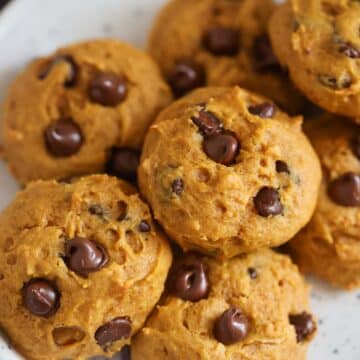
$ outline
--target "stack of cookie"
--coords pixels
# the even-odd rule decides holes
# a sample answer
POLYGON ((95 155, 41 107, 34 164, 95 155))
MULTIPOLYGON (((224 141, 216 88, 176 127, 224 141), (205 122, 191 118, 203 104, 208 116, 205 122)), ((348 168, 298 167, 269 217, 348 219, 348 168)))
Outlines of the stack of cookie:
POLYGON ((117 358, 139 360, 226 360, 305 360, 307 349, 316 331, 316 323, 309 309, 309 287, 288 256, 270 249, 285 244, 301 267, 342 287, 351 288, 360 285, 360 253, 358 230, 360 222, 360 135, 356 122, 340 116, 360 117, 358 78, 360 42, 355 24, 360 12, 360 3, 331 0, 292 0, 279 7, 270 0, 173 0, 160 13, 149 38, 149 54, 113 39, 94 40, 59 49, 54 55, 33 61, 15 80, 5 101, 3 116, 5 158, 12 173, 25 188, 0 216, 0 324, 17 350, 30 360, 87 359, 93 356, 110 357, 120 350, 117 358))

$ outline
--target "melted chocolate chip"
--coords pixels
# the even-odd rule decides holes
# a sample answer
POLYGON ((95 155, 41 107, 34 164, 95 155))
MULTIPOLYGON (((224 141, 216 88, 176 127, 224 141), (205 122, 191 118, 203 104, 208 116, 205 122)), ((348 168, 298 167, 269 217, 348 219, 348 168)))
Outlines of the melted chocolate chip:
POLYGON ((173 181, 171 186, 172 188, 172 192, 178 196, 180 196, 182 193, 184 189, 184 187, 183 180, 180 178, 178 178, 173 181))
POLYGON ((214 336, 217 340, 225 345, 231 345, 239 342, 243 340, 249 333, 250 325, 248 318, 242 313, 242 311, 236 308, 231 308, 226 311, 217 319, 213 330, 214 336))
POLYGON ((114 107, 120 103, 124 100, 127 94, 127 86, 126 81, 123 77, 113 73, 109 72, 103 72, 95 75, 95 76, 91 81, 88 88, 88 95, 91 101, 98 103, 104 106, 110 106, 114 107))
POLYGON ((108 262, 108 257, 106 252, 104 248, 99 244, 93 241, 83 238, 77 237, 70 240, 66 243, 66 252, 65 261, 68 267, 77 274, 83 277, 87 277, 90 273, 98 271, 108 262))
POLYGON ((341 53, 350 58, 356 59, 360 58, 360 50, 349 43, 342 43, 339 48, 340 53, 341 53))
POLYGON ((203 43, 204 47, 214 55, 221 56, 233 56, 237 54, 239 50, 240 45, 239 36, 239 31, 235 29, 227 27, 219 26, 208 29, 204 35, 203 39, 203 43))
POLYGON ((289 320, 290 324, 294 326, 295 328, 297 338, 297 342, 300 343, 306 341, 316 330, 316 324, 314 320, 313 319, 312 315, 306 312, 303 312, 303 313, 295 315, 291 315, 289 316, 289 320))
POLYGON ((44 317, 48 317, 54 314, 58 309, 60 305, 60 294, 57 289, 55 285, 49 281, 44 279, 33 279, 24 285, 22 292, 23 296, 23 301, 26 308, 34 315, 44 317))
POLYGON ((328 187, 328 193, 330 197, 333 201, 339 205, 343 206, 350 207, 360 206, 360 175, 350 172, 339 177, 331 182, 328 187))
POLYGON ((196 302, 207 297, 209 290, 209 285, 207 277, 204 266, 201 262, 197 261, 192 264, 188 265, 184 265, 178 269, 170 278, 169 287, 169 291, 175 296, 187 301, 196 302))
POLYGON ((205 136, 209 136, 221 131, 222 127, 222 122, 212 113, 208 111, 202 110, 201 109, 198 116, 194 116, 193 115, 192 120, 194 123, 199 129, 201 133, 205 136))
POLYGON ((249 108, 248 109, 251 114, 258 116, 262 118, 271 118, 275 115, 276 111, 276 109, 275 105, 271 103, 265 102, 265 103, 249 106, 249 108))
POLYGON ((251 279, 256 279, 258 277, 258 273, 256 269, 251 267, 252 268, 248 268, 248 273, 251 279))
POLYGON ((278 215, 283 214, 283 206, 282 206, 278 190, 270 187, 263 187, 258 193, 254 199, 255 208, 258 214, 263 217, 275 216, 278 215))
POLYGON ((70 120, 62 119, 48 126, 44 133, 45 141, 48 150, 53 156, 58 157, 68 157, 77 153, 80 149, 83 143, 83 136, 81 131, 77 124, 70 120))
POLYGON ((228 166, 234 164, 235 160, 240 148, 240 144, 235 134, 229 131, 225 131, 223 132, 214 134, 204 139, 203 146, 204 151, 209 158, 218 163, 228 166))
POLYGON ((199 64, 191 60, 180 60, 176 62, 176 63, 172 71, 169 75, 168 80, 171 87, 176 97, 180 97, 192 90, 199 87, 204 86, 206 82, 206 77, 204 68, 199 64))
POLYGON ((320 74, 318 77, 321 84, 325 86, 334 90, 338 90, 348 88, 351 86, 352 82, 351 75, 347 73, 342 74, 344 75, 339 76, 339 78, 337 78, 331 75, 325 74, 320 74))
POLYGON ((145 220, 142 220, 139 225, 139 231, 142 232, 149 232, 151 231, 151 227, 149 223, 145 220))
POLYGON ((255 70, 259 72, 266 71, 282 71, 281 67, 278 60, 274 54, 272 48, 268 35, 261 35, 255 39, 253 47, 253 54, 255 61, 255 70))
POLYGON ((139 161, 140 155, 138 151, 132 149, 126 148, 112 148, 106 167, 107 173, 129 181, 135 182, 137 177, 137 169, 139 165, 139 161))
POLYGON ((355 156, 360 160, 360 134, 354 135, 350 142, 351 144, 352 151, 355 156))
POLYGON ((100 346, 105 347, 116 341, 117 341, 123 338, 129 338, 131 334, 131 321, 129 317, 118 317, 106 323, 97 329, 95 334, 95 338, 97 342, 100 346))
POLYGON ((279 160, 277 161, 276 162, 276 171, 279 173, 285 173, 290 174, 290 171, 287 163, 283 161, 279 160))
POLYGON ((39 80, 44 80, 49 74, 53 68, 54 67, 60 63, 66 63, 68 66, 68 74, 64 83, 65 87, 72 87, 76 84, 77 76, 77 66, 75 62, 71 56, 65 55, 60 55, 54 59, 45 66, 40 72, 38 76, 39 80))

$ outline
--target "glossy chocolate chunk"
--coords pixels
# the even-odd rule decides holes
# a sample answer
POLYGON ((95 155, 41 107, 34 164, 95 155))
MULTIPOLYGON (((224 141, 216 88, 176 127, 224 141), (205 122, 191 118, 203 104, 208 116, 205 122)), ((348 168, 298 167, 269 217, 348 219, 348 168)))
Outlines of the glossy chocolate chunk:
POLYGON ((258 214, 263 217, 275 216, 283 213, 283 207, 281 203, 280 196, 278 190, 270 187, 263 187, 258 193, 254 199, 255 208, 258 214))
POLYGON ((199 261, 197 261, 192 264, 183 265, 178 269, 174 272, 170 278, 169 286, 169 290, 171 294, 182 299, 187 301, 196 302, 207 297, 209 290, 209 284, 205 270, 203 264, 199 261))
POLYGON ((77 274, 86 278, 90 273, 98 271, 107 263, 108 259, 107 253, 103 247, 97 243, 88 239, 77 237, 66 242, 66 252, 65 261, 68 267, 77 274))
POLYGON ((91 81, 88 88, 88 95, 92 102, 98 103, 104 106, 114 107, 121 103, 126 98, 127 92, 127 84, 125 78, 119 75, 109 72, 103 72, 95 75, 91 81))
POLYGON ((23 301, 26 308, 34 315, 44 317, 48 317, 56 313, 60 305, 60 294, 55 284, 45 279, 33 279, 24 285, 22 292, 23 294, 23 301))
POLYGON ((216 320, 215 325, 213 330, 214 336, 217 340, 225 345, 231 345, 239 342, 245 339, 249 332, 250 324, 248 319, 242 312, 242 311, 236 308, 231 308, 226 311, 216 320))
POLYGON ((97 329, 95 334, 95 338, 97 342, 100 346, 105 347, 116 341, 129 338, 131 334, 132 326, 131 321, 129 317, 125 316, 126 317, 118 317, 106 323, 97 329))
POLYGON ((66 119, 62 119, 48 126, 44 134, 46 146, 49 153, 55 157, 68 157, 73 155, 77 153, 80 149, 84 141, 82 133, 78 125, 71 120, 66 119))

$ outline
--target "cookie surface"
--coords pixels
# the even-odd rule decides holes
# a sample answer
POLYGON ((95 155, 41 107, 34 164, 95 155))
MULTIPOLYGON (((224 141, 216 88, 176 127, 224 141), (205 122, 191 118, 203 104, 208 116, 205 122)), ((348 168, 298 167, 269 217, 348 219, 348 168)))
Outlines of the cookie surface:
POLYGON ((320 167, 319 162, 310 144, 301 130, 301 118, 290 118, 265 99, 236 87, 232 88, 206 88, 197 90, 165 109, 150 128, 145 141, 139 171, 139 184, 141 191, 152 207, 154 215, 168 234, 186 250, 198 249, 208 253, 232 256, 266 246, 275 246, 287 241, 309 221, 315 207, 320 180, 320 167))
POLYGON ((152 30, 149 41, 149 50, 159 64, 173 89, 175 94, 179 96, 197 87, 206 86, 228 86, 239 85, 271 98, 280 106, 292 113, 298 113, 303 105, 303 98, 295 88, 291 85, 272 52, 271 46, 267 36, 267 22, 275 7, 274 3, 270 0, 250 0, 240 1, 218 0, 172 0, 164 8, 159 15, 152 30))
POLYGON ((138 158, 138 152, 148 127, 159 111, 171 101, 170 90, 163 80, 157 66, 149 56, 127 44, 112 39, 100 39, 72 45, 59 50, 51 56, 33 61, 15 80, 5 101, 3 119, 5 156, 11 171, 21 183, 39 179, 64 178, 90 173, 103 172, 107 166, 109 172, 127 178, 131 177, 131 171, 138 158))
POLYGON ((360 114, 360 42, 358 24, 358 20, 360 16, 360 3, 356 1, 316 0, 290 0, 277 10, 270 21, 270 34, 274 50, 281 63, 289 69, 290 76, 299 89, 312 101, 330 112, 357 118, 360 114))
POLYGON ((114 178, 98 175, 83 178, 70 184, 58 183, 53 181, 33 183, 20 193, 0 217, 2 231, 0 237, 0 325, 9 336, 14 347, 28 359, 34 360, 79 359, 84 360, 93 355, 111 355, 130 342, 132 335, 139 330, 160 297, 171 261, 171 252, 166 240, 153 223, 149 210, 131 186, 114 178))
POLYGON ((324 173, 317 208, 311 221, 289 244, 295 259, 304 271, 314 273, 337 286, 350 289, 360 287, 360 248, 359 233, 360 227, 359 223, 360 213, 360 131, 359 127, 350 123, 346 120, 332 115, 326 115, 319 119, 307 123, 306 130, 320 158, 324 173))
POLYGON ((165 360, 199 359, 206 360, 215 359, 304 360, 309 342, 312 338, 316 329, 316 325, 309 311, 308 303, 309 299, 308 288, 296 267, 287 256, 276 254, 268 249, 222 262, 208 258, 189 255, 182 261, 176 265, 169 278, 169 282, 164 297, 143 328, 134 339, 132 349, 132 360, 154 359, 165 360))

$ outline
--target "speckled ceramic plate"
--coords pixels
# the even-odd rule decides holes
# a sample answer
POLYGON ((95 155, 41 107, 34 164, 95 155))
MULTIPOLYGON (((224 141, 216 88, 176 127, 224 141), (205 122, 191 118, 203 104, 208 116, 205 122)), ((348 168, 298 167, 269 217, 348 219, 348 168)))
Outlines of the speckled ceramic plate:
MULTIPOLYGON (((113 36, 130 42, 141 47, 145 44, 147 32, 155 14, 165 0, 64 0, 60 1, 50 0, 15 0, 0 13, 0 100, 4 95, 5 91, 14 74, 32 58, 52 51, 59 46, 75 41, 92 37, 107 36, 113 36)), ((319 330, 317 338, 311 346, 309 354, 309 360, 360 360, 360 343, 359 339, 360 323, 360 292, 346 293, 332 289, 321 283, 310 279, 313 286, 312 297, 312 308, 319 320, 319 330)), ((0 208, 4 208, 18 190, 15 182, 7 172, 5 166, 0 162, 0 208)), ((0 360, 10 360, 21 359, 0 337, 0 360)))

